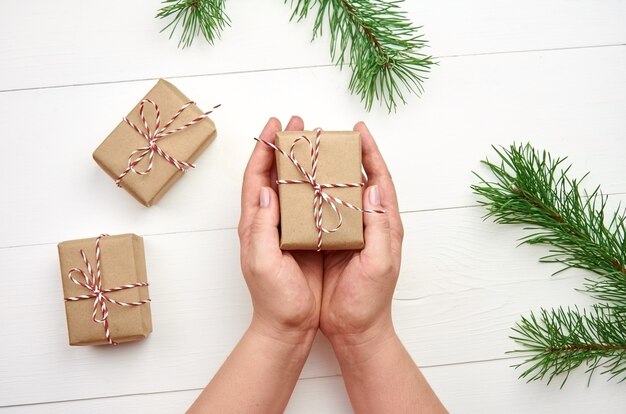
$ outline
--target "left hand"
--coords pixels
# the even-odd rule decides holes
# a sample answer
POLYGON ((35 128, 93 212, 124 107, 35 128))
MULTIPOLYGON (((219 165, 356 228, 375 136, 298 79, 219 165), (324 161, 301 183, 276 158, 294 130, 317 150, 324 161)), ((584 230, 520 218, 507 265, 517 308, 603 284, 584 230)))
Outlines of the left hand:
MULTIPOLYGON (((251 328, 265 335, 284 341, 301 341, 303 335, 312 340, 319 326, 319 320, 322 289, 323 256, 316 252, 288 252, 280 250, 278 229, 279 219, 279 209, 275 178, 272 173, 275 155, 272 149, 261 143, 257 143, 248 163, 243 179, 241 214, 238 230, 240 241, 240 255, 242 271, 252 298, 254 310, 251 328)), ((260 136, 264 141, 273 142, 277 131, 281 130, 280 121, 271 117, 260 136)), ((285 130, 303 130, 303 120, 298 117, 292 117, 285 130)))
POLYGON ((363 206, 367 209, 383 209, 387 212, 383 214, 363 214, 365 247, 361 250, 326 251, 324 256, 324 276, 323 297, 320 321, 320 328, 337 350, 337 346, 346 350, 355 345, 382 343, 395 335, 392 320, 392 299, 400 269, 403 235, 403 231, 395 188, 386 164, 370 132, 363 122, 358 122, 354 129, 361 134, 363 166, 369 178, 368 185, 363 194, 363 206))

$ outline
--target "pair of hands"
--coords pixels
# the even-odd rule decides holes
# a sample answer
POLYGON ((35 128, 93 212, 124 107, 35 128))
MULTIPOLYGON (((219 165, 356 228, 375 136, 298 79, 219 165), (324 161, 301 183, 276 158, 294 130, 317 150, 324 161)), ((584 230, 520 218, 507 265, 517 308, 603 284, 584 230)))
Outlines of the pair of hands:
MULTIPOLYGON (((241 266, 252 298, 254 309, 251 325, 214 377, 191 407, 188 413, 227 412, 279 413, 284 411, 306 360, 318 328, 327 336, 334 350, 353 409, 357 413, 445 413, 445 410, 395 333, 391 316, 392 297, 399 272, 403 231, 394 187, 386 165, 367 127, 361 122, 354 127, 361 135, 363 165, 369 177, 368 187, 364 190, 363 205, 365 209, 385 209, 386 214, 363 214, 365 249, 357 251, 281 251, 279 247, 279 207, 274 169, 275 150, 257 142, 245 172, 239 233, 241 245, 241 266)), ((271 143, 281 126, 278 120, 271 118, 259 137, 271 143)), ((293 116, 285 129, 298 131, 304 129, 303 120, 293 116)))
MULTIPOLYGON (((308 338, 312 340, 319 327, 334 345, 357 345, 395 335, 391 318, 391 301, 399 272, 403 233, 394 186, 390 174, 373 138, 364 123, 357 123, 354 129, 362 134, 362 162, 369 179, 363 200, 364 208, 385 209, 386 214, 364 214, 364 230, 365 246, 363 250, 314 252, 310 251, 281 251, 279 247, 279 205, 276 190, 274 163, 274 150, 257 142, 246 169, 243 182, 241 216, 238 228, 241 246, 241 267, 253 301, 254 312, 251 328, 264 335, 284 342, 299 343, 308 338)), ((271 143, 282 124, 276 119, 271 117, 259 137, 271 143)), ((285 130, 304 130, 304 124, 301 118, 293 116, 285 130)))

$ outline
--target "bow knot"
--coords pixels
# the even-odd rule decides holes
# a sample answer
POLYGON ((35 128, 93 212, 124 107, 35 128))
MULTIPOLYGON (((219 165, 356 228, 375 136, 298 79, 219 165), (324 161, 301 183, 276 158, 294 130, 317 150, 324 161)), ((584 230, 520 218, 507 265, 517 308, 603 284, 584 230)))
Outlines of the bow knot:
POLYGON ((280 179, 275 182, 278 184, 310 184, 314 192, 313 203, 313 212, 315 224, 317 231, 317 251, 321 250, 323 233, 333 233, 339 230, 343 223, 343 215, 338 207, 343 206, 362 213, 385 213, 385 210, 367 209, 363 209, 355 205, 340 199, 327 193, 324 189, 331 188, 346 188, 365 187, 365 182, 355 183, 337 183, 321 184, 317 182, 317 173, 319 154, 320 139, 322 130, 318 127, 315 131, 315 140, 311 141, 307 136, 303 135, 294 140, 288 153, 271 143, 255 137, 257 141, 261 142, 284 155, 293 164, 304 179, 302 180, 290 180, 280 179), (311 172, 309 173, 295 157, 295 146, 302 140, 306 141, 310 147, 311 165, 311 172), (330 228, 324 227, 323 222, 323 210, 324 204, 330 206, 337 220, 337 226, 330 228))
POLYGON ((190 127, 195 124, 208 117, 219 105, 214 106, 211 110, 204 113, 185 124, 172 130, 167 130, 174 122, 186 109, 195 104, 192 100, 181 106, 177 112, 172 117, 162 128, 160 125, 160 110, 157 104, 153 101, 149 99, 143 99, 140 104, 139 109, 139 113, 143 126, 143 130, 126 117, 123 118, 125 122, 147 141, 148 146, 137 149, 130 154, 127 167, 117 178, 115 182, 120 188, 122 179, 130 172, 140 175, 146 175, 152 170, 154 159, 154 154, 156 153, 183 173, 190 168, 195 168, 194 164, 179 160, 171 156, 158 146, 158 141, 190 127), (155 124, 153 129, 151 129, 144 114, 144 108, 146 103, 151 104, 155 112, 155 124), (148 158, 148 164, 144 170, 137 169, 137 165, 147 156, 148 158))
POLYGON ((149 299, 145 299, 133 302, 123 302, 111 298, 106 294, 109 293, 139 287, 147 287, 149 283, 141 282, 119 286, 113 288, 103 289, 102 284, 100 264, 100 239, 107 235, 101 235, 96 240, 96 266, 95 273, 85 253, 81 248, 80 253, 87 271, 79 268, 71 268, 68 274, 69 279, 76 284, 90 291, 92 293, 70 297, 64 297, 65 301, 77 301, 90 299, 94 299, 92 316, 92 320, 96 323, 103 325, 106 339, 109 344, 116 345, 117 343, 112 340, 109 327, 107 302, 121 306, 139 306, 152 301, 149 299), (75 278, 73 273, 78 273, 82 277, 82 281, 75 278))

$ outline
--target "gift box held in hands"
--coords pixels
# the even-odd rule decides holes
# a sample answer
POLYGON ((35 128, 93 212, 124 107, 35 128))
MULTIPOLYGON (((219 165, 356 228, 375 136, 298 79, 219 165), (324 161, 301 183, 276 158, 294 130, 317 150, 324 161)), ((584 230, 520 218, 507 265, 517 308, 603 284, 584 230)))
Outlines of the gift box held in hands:
POLYGON ((152 326, 144 252, 143 239, 133 233, 113 236, 102 236, 95 238, 67 241, 58 244, 59 255, 70 345, 89 345, 112 344, 143 339, 152 331, 152 326))
POLYGON ((361 164, 361 145, 359 132, 350 131, 336 132, 318 130, 312 131, 286 131, 277 133, 275 145, 264 143, 276 149, 277 181, 281 215, 281 229, 280 248, 286 250, 337 250, 360 249, 364 246, 362 213, 383 213, 383 210, 362 210, 362 194, 364 185, 361 164))
POLYGON ((215 125, 208 117, 211 111, 204 113, 180 91, 170 83, 161 79, 109 135, 93 153, 93 158, 103 170, 140 202, 146 206, 154 205, 182 175, 188 169, 194 167, 193 163, 216 135, 215 125))

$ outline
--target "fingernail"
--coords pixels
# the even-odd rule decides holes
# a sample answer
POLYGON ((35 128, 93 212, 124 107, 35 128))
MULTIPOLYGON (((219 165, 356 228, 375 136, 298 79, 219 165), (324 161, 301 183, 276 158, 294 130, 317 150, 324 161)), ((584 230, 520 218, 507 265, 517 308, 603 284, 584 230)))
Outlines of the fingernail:
POLYGON ((375 185, 370 188, 369 195, 369 199, 371 204, 375 205, 379 205, 380 203, 380 199, 379 194, 378 187, 379 186, 375 185))
POLYGON ((265 208, 269 207, 270 200, 270 196, 269 191, 267 187, 262 187, 260 193, 260 207, 265 208))

